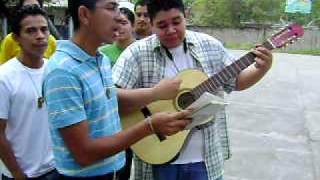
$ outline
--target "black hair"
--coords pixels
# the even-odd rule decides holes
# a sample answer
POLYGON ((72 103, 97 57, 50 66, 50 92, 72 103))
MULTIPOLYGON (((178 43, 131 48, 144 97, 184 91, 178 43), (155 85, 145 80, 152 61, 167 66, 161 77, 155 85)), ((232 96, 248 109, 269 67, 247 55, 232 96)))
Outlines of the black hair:
POLYGON ((182 0, 149 0, 147 4, 148 13, 151 21, 154 19, 158 12, 159 13, 161 11, 167 11, 171 9, 177 9, 185 16, 184 10, 185 8, 182 0))
POLYGON ((148 0, 139 0, 135 3, 134 8, 134 12, 136 12, 137 5, 138 6, 146 6, 148 4, 148 0))
POLYGON ((130 22, 132 26, 134 25, 135 21, 135 16, 132 11, 127 8, 123 7, 121 8, 120 9, 120 13, 126 16, 127 18, 130 22))
POLYGON ((33 16, 40 15, 44 17, 47 21, 48 17, 46 11, 45 12, 42 8, 35 4, 31 5, 27 5, 23 6, 16 12, 14 17, 12 21, 12 32, 17 35, 20 35, 21 27, 21 21, 28 16, 33 16))
MULTIPOLYGON (((17 10, 21 8, 23 5, 25 0, 19 0, 19 2, 16 7, 17 10)), ((43 7, 43 0, 37 0, 41 8, 43 7)))
POLYGON ((84 6, 89 9, 92 10, 94 10, 96 7, 96 3, 100 0, 68 0, 68 12, 69 14, 72 18, 74 29, 74 30, 78 30, 80 27, 80 23, 79 19, 78 12, 80 6, 84 6))

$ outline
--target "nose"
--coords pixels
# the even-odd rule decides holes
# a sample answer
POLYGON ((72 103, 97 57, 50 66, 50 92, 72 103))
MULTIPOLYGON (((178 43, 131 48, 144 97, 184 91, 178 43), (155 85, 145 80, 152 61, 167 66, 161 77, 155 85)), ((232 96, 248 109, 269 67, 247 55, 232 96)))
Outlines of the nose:
POLYGON ((173 33, 177 32, 175 31, 177 30, 173 27, 175 26, 170 25, 167 30, 167 32, 168 34, 173 33))
POLYGON ((40 28, 39 30, 37 30, 36 38, 38 39, 42 39, 46 38, 46 37, 48 33, 46 31, 42 31, 40 28))

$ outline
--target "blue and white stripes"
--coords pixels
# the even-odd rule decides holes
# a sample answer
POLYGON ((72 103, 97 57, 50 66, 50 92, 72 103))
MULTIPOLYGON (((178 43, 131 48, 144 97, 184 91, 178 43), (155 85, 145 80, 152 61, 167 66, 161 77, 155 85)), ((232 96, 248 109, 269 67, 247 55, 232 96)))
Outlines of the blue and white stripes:
POLYGON ((112 135, 122 130, 118 113, 117 92, 112 80, 110 65, 109 61, 99 54, 92 56, 89 55, 73 43, 69 41, 63 41, 59 43, 57 51, 52 57, 47 67, 45 74, 45 79, 43 87, 43 91, 46 101, 49 113, 50 129, 54 146, 54 153, 56 161, 56 165, 59 172, 69 176, 83 177, 84 176, 95 176, 105 174, 119 169, 124 165, 125 159, 123 152, 90 166, 84 168, 76 163, 64 143, 59 132, 59 128, 63 128, 80 122, 85 120, 89 123, 90 138, 97 138, 112 135))

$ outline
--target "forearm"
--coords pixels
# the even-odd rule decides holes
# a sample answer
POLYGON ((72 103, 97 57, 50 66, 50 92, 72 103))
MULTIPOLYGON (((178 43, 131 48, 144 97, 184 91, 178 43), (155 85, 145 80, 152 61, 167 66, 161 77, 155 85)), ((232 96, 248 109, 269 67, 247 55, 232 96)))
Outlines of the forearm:
POLYGON ((137 142, 146 136, 151 134, 151 130, 147 125, 146 123, 142 121, 142 122, 131 128, 129 128, 114 135, 109 137, 106 137, 92 141, 88 146, 88 150, 90 151, 91 157, 91 162, 94 163, 94 162, 111 156, 130 147, 133 144, 137 142))
POLYGON ((24 174, 23 170, 20 167, 17 161, 10 144, 7 140, 5 136, 3 135, 1 136, 0 137, 0 157, 3 162, 8 169, 15 178, 16 173, 17 174, 24 174))
POLYGON ((127 113, 140 108, 150 103, 156 99, 152 88, 141 88, 139 89, 129 89, 131 90, 125 89, 118 89, 119 109, 121 114, 122 113, 127 113))
POLYGON ((126 130, 120 132, 111 136, 102 137, 100 138, 94 139, 89 136, 89 130, 87 122, 83 122, 66 128, 60 129, 60 133, 61 133, 66 145, 71 152, 76 162, 83 166, 91 165, 97 162, 113 155, 119 152, 128 148, 128 147, 144 137, 148 135, 152 132, 150 128, 146 122, 142 121, 140 123, 126 130))
POLYGON ((256 68, 254 64, 244 70, 240 73, 237 79, 236 88, 237 86, 236 90, 240 90, 238 91, 244 90, 252 86, 260 80, 266 73, 269 69, 270 68, 256 68))

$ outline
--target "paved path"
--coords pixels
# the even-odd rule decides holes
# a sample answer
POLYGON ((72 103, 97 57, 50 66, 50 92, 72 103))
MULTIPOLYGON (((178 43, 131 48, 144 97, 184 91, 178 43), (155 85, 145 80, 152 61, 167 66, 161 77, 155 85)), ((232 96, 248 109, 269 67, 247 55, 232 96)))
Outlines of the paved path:
MULTIPOLYGON (((229 131, 231 138, 233 156, 226 164, 225 180, 320 180, 320 56, 312 56, 285 54, 274 54, 274 63, 271 70, 265 78, 252 88, 241 92, 234 92, 227 97, 227 101, 231 104, 228 106, 229 120, 229 131)), ((243 54, 245 51, 232 51, 237 55, 243 54)))

